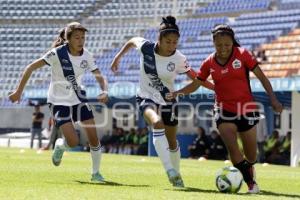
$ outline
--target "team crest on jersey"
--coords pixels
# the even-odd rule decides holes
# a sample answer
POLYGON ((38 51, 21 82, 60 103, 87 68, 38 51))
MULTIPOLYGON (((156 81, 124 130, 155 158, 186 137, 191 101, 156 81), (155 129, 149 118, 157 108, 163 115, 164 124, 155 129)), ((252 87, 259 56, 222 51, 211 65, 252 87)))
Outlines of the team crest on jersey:
POLYGON ((87 60, 82 60, 80 64, 80 68, 85 69, 87 69, 88 65, 88 64, 87 60))
POLYGON ((240 60, 236 59, 232 62, 232 65, 235 70, 236 69, 241 68, 242 65, 240 60))
POLYGON ((169 72, 173 72, 175 69, 175 63, 171 62, 169 62, 168 66, 167 64, 167 69, 169 72))

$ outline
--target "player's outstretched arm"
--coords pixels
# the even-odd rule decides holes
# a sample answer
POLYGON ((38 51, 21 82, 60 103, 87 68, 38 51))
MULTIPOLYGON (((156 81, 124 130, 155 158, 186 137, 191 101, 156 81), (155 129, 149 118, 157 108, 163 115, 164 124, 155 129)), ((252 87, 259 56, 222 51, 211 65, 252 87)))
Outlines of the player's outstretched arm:
POLYGON ((214 84, 209 81, 205 80, 207 81, 203 81, 199 80, 201 85, 206 88, 211 90, 214 91, 214 84))
POLYGON ((33 71, 34 71, 39 68, 40 68, 45 65, 46 65, 46 62, 41 58, 37 60, 28 65, 25 69, 23 73, 20 81, 18 85, 16 90, 10 94, 9 93, 9 97, 10 101, 15 102, 19 102, 23 91, 25 86, 33 71))
POLYGON ((282 106, 282 105, 277 99, 276 95, 274 94, 272 86, 270 82, 263 72, 258 65, 253 71, 253 72, 256 76, 259 79, 268 95, 269 95, 272 107, 275 112, 282 112, 283 107, 282 106))
POLYGON ((193 79, 193 81, 189 84, 187 85, 183 88, 177 91, 169 93, 166 96, 166 98, 169 100, 173 99, 180 95, 186 95, 192 93, 198 89, 201 85, 201 81, 197 79, 193 79))
POLYGON ((131 49, 136 47, 135 43, 133 41, 134 38, 131 39, 127 42, 125 44, 116 55, 113 60, 111 64, 111 69, 115 74, 118 70, 119 64, 122 57, 131 49))
MULTIPOLYGON (((209 81, 205 80, 207 81, 203 81, 199 80, 200 85, 206 88, 214 91, 214 84, 209 81)), ((192 79, 192 80, 197 79, 197 74, 192 68, 187 74, 188 77, 192 79)))

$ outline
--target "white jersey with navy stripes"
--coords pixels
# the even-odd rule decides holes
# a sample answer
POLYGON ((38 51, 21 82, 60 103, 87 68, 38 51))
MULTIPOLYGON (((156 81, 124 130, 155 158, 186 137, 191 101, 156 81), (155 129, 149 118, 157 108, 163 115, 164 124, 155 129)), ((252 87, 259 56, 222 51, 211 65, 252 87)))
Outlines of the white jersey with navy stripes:
MULTIPOLYGON (((47 102, 56 105, 61 105, 70 106, 75 105, 81 103, 74 91, 73 87, 69 81, 67 81, 63 73, 62 67, 56 52, 56 48, 53 49, 46 53, 42 58, 47 64, 51 66, 51 82, 48 91, 47 102)), ((77 84, 83 88, 81 81, 82 77, 86 71, 93 71, 97 69, 94 59, 91 53, 84 49, 82 55, 78 56, 72 56, 69 52, 68 54, 71 62, 73 66, 75 76, 77 84)), ((64 70, 69 70, 68 68, 64 70)))
MULTIPOLYGON (((174 91, 174 85, 175 79, 177 74, 185 73, 189 71, 190 67, 185 56, 178 50, 172 55, 167 57, 158 55, 154 51, 156 70, 157 70, 157 74, 164 86, 168 88, 170 91, 174 91)), ((132 39, 132 40, 136 46, 136 48, 141 55, 140 62, 140 68, 139 87, 138 94, 136 94, 142 98, 152 99, 156 103, 162 105, 166 105, 165 101, 158 90, 155 87, 148 76, 145 72, 144 67, 144 62, 143 54, 140 50, 147 40, 141 37, 136 37, 132 39)))

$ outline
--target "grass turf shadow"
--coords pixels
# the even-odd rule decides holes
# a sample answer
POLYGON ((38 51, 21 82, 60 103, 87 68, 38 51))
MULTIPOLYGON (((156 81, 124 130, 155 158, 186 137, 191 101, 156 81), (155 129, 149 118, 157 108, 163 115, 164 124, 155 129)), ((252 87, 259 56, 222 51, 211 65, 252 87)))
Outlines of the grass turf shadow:
POLYGON ((278 193, 270 191, 262 190, 261 191, 259 194, 260 195, 275 196, 279 197, 277 196, 285 197, 296 198, 300 199, 300 195, 298 194, 290 194, 278 193))
POLYGON ((98 183, 86 181, 75 180, 75 182, 82 184, 98 185, 105 186, 121 186, 125 187, 123 186, 128 187, 149 187, 149 185, 139 185, 125 184, 109 181, 105 181, 102 183, 98 183))
MULTIPOLYGON (((220 193, 220 192, 216 190, 204 189, 199 188, 185 187, 186 188, 178 189, 177 188, 173 190, 184 192, 193 192, 208 193, 212 193, 225 194, 227 193, 220 193)), ((274 196, 278 197, 279 196, 283 197, 296 198, 300 199, 300 195, 296 194, 288 194, 272 192, 273 191, 260 190, 262 191, 258 194, 254 194, 255 195, 259 195, 274 196)), ((227 194, 234 195, 251 195, 253 194, 244 193, 229 193, 227 194)))

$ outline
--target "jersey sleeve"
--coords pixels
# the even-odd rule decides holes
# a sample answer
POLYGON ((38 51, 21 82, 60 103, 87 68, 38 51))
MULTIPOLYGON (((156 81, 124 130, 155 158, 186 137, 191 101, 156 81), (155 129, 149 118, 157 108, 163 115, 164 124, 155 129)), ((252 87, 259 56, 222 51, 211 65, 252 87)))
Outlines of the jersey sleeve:
POLYGON ((145 38, 139 37, 135 37, 130 40, 135 44, 137 50, 140 51, 141 51, 141 49, 143 45, 147 40, 145 38))
POLYGON ((88 70, 92 72, 98 69, 97 64, 96 66, 96 62, 92 54, 90 53, 88 53, 88 70))
POLYGON ((55 50, 56 49, 53 49, 47 52, 47 53, 42 56, 42 58, 47 64, 51 66, 55 64, 56 60, 56 55, 57 57, 55 50))
POLYGON ((199 70, 197 74, 197 78, 202 81, 206 81, 210 74, 210 71, 209 66, 207 62, 208 61, 204 61, 201 65, 199 70))
POLYGON ((191 70, 191 68, 187 60, 186 56, 182 55, 182 58, 180 60, 179 65, 177 65, 177 70, 176 68, 177 73, 182 74, 187 72, 191 70))
POLYGON ((252 71, 252 70, 256 69, 255 68, 258 64, 258 62, 255 57, 252 53, 245 49, 242 55, 245 67, 252 71))

